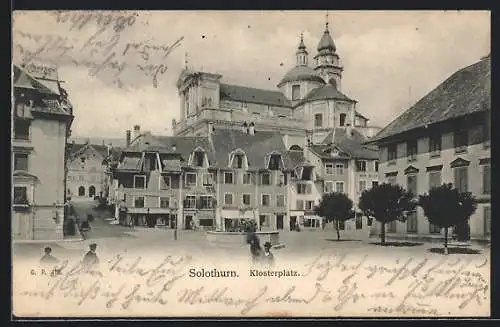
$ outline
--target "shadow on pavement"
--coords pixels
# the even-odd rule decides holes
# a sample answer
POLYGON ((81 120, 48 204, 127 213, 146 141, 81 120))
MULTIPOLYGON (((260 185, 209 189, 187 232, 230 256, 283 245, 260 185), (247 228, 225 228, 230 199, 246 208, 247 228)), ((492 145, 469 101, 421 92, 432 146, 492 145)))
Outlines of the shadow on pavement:
POLYGON ((396 242, 392 241, 390 242, 385 242, 385 244, 383 244, 380 242, 373 242, 369 244, 389 247, 411 247, 420 246, 424 244, 423 242, 396 242))
POLYGON ((362 240, 352 239, 339 239, 341 240, 333 239, 325 239, 326 241, 337 242, 362 242, 362 240))
MULTIPOLYGON (((481 251, 476 249, 465 248, 461 247, 449 247, 448 249, 448 253, 451 254, 481 254, 481 251)), ((444 254, 444 248, 440 247, 442 248, 432 248, 428 249, 428 252, 440 254, 444 254)))

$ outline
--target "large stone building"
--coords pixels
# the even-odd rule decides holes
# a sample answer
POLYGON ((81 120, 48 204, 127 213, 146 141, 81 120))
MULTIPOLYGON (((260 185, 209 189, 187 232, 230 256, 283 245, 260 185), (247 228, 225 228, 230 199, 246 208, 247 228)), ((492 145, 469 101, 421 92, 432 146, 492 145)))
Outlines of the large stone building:
MULTIPOLYGON (((490 186, 491 169, 490 165, 491 87, 491 57, 487 56, 478 62, 456 72, 382 130, 370 142, 380 145, 380 156, 379 179, 384 182, 397 183, 416 194, 427 193, 430 188, 446 183, 453 183, 458 190, 472 192, 479 202, 477 210, 470 220, 470 238, 489 239, 491 231, 490 186)), ((409 236, 413 235, 428 236, 439 236, 444 232, 430 224, 419 207, 416 212, 410 215, 406 223, 394 222, 388 226, 388 235, 409 236)))
MULTIPOLYGON (((114 175, 117 201, 124 198, 130 213, 144 215, 160 211, 163 216, 167 210, 161 210, 162 198, 170 194, 169 204, 180 226, 186 227, 193 219, 196 225, 204 225, 214 221, 209 227, 227 230, 240 218, 255 219, 260 229, 293 229, 297 224, 306 229, 324 228, 323 221, 312 212, 324 192, 345 192, 356 203, 361 191, 377 182, 378 157, 377 150, 362 144, 379 129, 368 126, 368 119, 358 112, 355 101, 340 91, 343 68, 327 25, 317 49, 314 68, 309 66, 308 55, 302 36, 296 54, 296 64, 282 79, 274 91, 222 83, 222 75, 193 71, 187 65, 178 79, 177 86, 181 100, 180 122, 173 121, 174 137, 161 137, 142 132, 137 124, 133 131, 127 131, 127 144, 131 144, 124 153, 114 175), (157 175, 170 175, 168 186, 161 190, 157 175), (133 179, 139 182, 139 190, 133 179)), ((346 225, 347 229, 364 229, 366 219, 358 215, 356 221, 346 225)))
POLYGON ((107 162, 106 160, 111 153, 111 145, 100 144, 92 144, 88 143, 80 144, 73 142, 68 145, 70 154, 67 163, 67 197, 70 197, 72 201, 94 199, 95 196, 102 197, 106 197, 108 188, 107 167, 107 162))
POLYGON ((32 64, 25 66, 13 65, 13 117, 12 146, 13 182, 12 238, 28 240, 51 240, 63 238, 64 205, 65 201, 65 179, 66 141, 70 133, 70 127, 73 120, 72 108, 66 92, 61 86, 56 69, 45 66, 32 64))

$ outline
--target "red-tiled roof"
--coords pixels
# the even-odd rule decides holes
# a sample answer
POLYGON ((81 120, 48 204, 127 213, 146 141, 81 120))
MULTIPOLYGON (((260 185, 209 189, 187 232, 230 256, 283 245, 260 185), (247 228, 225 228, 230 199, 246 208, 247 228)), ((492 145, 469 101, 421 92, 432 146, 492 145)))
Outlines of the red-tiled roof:
POLYGON ((420 100, 414 105, 390 123, 368 142, 375 142, 415 129, 436 123, 456 118, 477 112, 491 109, 491 57, 487 56, 483 60, 457 71, 420 100))

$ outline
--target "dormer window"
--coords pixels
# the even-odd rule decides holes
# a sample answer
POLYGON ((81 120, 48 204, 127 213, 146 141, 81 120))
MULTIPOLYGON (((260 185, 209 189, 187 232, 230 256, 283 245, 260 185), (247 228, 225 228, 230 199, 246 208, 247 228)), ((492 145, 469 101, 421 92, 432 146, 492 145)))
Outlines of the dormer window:
POLYGON ((302 180, 307 181, 311 181, 313 176, 313 167, 303 167, 302 172, 302 180))
POLYGON ((284 165, 283 164, 281 155, 277 153, 272 153, 266 157, 267 163, 267 165, 266 165, 269 170, 280 170, 282 169, 284 165))
POLYGON ((190 164, 193 166, 198 167, 204 167, 208 166, 208 161, 206 157, 206 153, 203 149, 199 148, 192 153, 190 160, 190 164))
POLYGON ((242 150, 238 149, 237 149, 230 154, 230 159, 229 166, 234 169, 246 169, 248 168, 248 164, 247 159, 245 154, 242 150))

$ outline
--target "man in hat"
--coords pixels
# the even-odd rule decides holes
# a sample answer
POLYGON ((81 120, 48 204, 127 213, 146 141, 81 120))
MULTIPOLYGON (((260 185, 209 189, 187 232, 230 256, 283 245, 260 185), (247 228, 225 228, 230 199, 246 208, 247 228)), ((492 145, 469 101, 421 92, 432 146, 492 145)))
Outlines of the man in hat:
POLYGON ((93 243, 89 245, 89 249, 90 249, 85 255, 83 259, 83 265, 88 268, 94 267, 95 266, 99 264, 99 260, 96 254, 96 252, 97 244, 93 243))
POLYGON ((264 253, 261 259, 263 264, 267 266, 273 266, 274 264, 274 256, 270 251, 272 244, 269 242, 265 242, 264 247, 264 253))
POLYGON ((53 256, 52 255, 51 253, 52 251, 51 247, 48 247, 48 246, 44 248, 44 254, 40 260, 40 264, 44 265, 45 266, 51 266, 55 265, 59 263, 59 260, 53 256))

